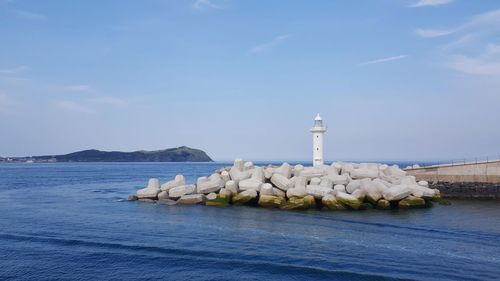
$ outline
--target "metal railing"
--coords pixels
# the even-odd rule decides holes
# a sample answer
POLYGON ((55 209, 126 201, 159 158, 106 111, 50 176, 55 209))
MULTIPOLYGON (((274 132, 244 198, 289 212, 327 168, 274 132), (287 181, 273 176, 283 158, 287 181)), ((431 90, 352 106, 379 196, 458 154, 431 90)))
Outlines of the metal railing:
MULTIPOLYGON (((493 156, 491 155, 489 156, 480 157, 466 158, 460 158, 456 159, 442 160, 438 161, 430 166, 426 167, 448 166, 458 166, 476 164, 481 164, 500 161, 500 155, 493 156)), ((423 166, 422 168, 424 168, 427 166, 423 166)))

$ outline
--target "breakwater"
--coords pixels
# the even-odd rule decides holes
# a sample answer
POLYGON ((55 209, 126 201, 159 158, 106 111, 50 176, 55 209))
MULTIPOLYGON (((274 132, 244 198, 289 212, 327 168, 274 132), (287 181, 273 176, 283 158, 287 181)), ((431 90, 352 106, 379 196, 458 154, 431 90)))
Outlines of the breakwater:
POLYGON ((436 165, 425 167, 412 167, 405 169, 409 175, 415 176, 417 180, 424 180, 430 182, 466 183, 487 183, 500 184, 500 160, 496 160, 494 161, 466 162, 462 163, 455 163, 436 165))
POLYGON ((203 204, 211 206, 246 205, 253 205, 271 208, 278 208, 288 210, 318 208, 332 210, 343 210, 347 209, 358 210, 370 208, 385 209, 398 209, 421 208, 430 206, 432 201, 440 201, 440 190, 430 188, 427 181, 417 181, 415 176, 409 175, 396 165, 391 166, 375 163, 349 163, 337 162, 330 165, 319 165, 312 167, 305 167, 301 165, 290 166, 287 162, 277 166, 268 166, 262 167, 256 166, 252 163, 237 159, 232 166, 218 169, 209 176, 199 177, 195 184, 187 184, 184 176, 180 174, 162 185, 157 178, 150 179, 146 187, 129 196, 128 200, 136 200, 166 204, 203 204))

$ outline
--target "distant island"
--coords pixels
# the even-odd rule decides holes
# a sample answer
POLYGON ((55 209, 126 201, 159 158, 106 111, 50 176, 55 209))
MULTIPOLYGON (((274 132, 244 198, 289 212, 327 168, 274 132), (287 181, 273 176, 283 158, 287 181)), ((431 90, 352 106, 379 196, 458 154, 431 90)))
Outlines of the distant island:
POLYGON ((63 155, 34 156, 30 157, 0 157, 0 162, 44 162, 48 163, 53 162, 213 162, 213 160, 202 150, 190 148, 185 146, 180 147, 153 151, 143 151, 145 150, 131 152, 109 151, 102 151, 93 149, 80 151, 63 155))

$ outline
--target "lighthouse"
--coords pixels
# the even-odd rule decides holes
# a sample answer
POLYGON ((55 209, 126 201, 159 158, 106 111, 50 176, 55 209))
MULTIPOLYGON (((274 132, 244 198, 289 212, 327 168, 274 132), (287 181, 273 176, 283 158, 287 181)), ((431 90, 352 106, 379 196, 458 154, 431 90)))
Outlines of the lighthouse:
POLYGON ((311 129, 311 131, 313 135, 313 166, 316 166, 323 165, 324 161, 323 156, 323 148, 324 134, 327 130, 326 126, 323 125, 323 121, 321 117, 318 113, 314 121, 314 125, 311 129))

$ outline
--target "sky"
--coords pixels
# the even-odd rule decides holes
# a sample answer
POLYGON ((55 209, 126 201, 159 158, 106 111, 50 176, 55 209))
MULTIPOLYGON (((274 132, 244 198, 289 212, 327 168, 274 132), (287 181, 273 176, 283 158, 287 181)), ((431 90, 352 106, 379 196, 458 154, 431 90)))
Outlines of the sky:
POLYGON ((169 1, 152 0, 136 1, 49 0, 45 1, 0 0, 0 156, 54 155, 89 149, 129 151, 165 149, 184 145, 204 150, 215 160, 231 160, 237 157, 249 160, 312 160, 312 136, 310 132, 315 114, 320 113, 328 127, 324 146, 326 160, 438 160, 500 155, 500 2, 495 0, 461 0, 287 1, 267 0, 263 1, 209 0, 169 1))

